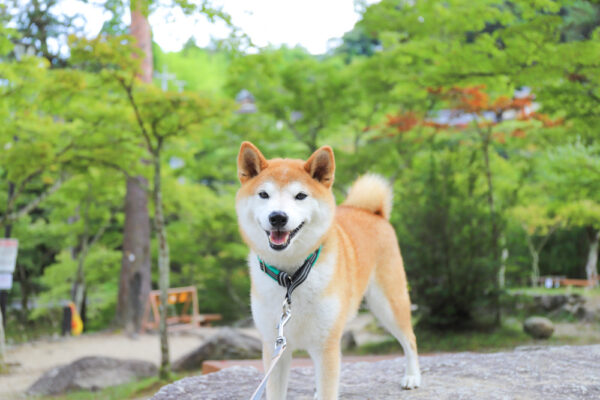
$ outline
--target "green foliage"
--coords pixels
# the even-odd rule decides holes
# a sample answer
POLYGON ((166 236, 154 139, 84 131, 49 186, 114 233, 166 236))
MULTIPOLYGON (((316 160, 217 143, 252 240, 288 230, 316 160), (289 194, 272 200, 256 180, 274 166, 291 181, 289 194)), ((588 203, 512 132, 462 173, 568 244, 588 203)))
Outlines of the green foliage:
MULTIPOLYGON (((197 47, 194 43, 189 41, 181 52, 164 53, 157 45, 153 46, 153 50, 155 70, 159 72, 166 70, 175 75, 176 79, 185 83, 184 90, 189 91, 199 92, 220 97, 223 95, 223 90, 227 78, 226 73, 229 62, 227 55, 221 52, 210 51, 197 47)), ((169 81, 168 86, 169 90, 178 90, 174 81, 169 81)), ((160 86, 159 80, 155 78, 155 85, 160 86)))
MULTIPOLYGON (((120 267, 121 253, 98 246, 91 250, 86 260, 85 268, 87 272, 86 277, 86 282, 89 288, 87 294, 87 318, 97 330, 101 325, 96 323, 107 310, 114 309, 118 290, 118 280, 120 267)), ((77 261, 73 259, 71 252, 67 249, 57 255, 56 262, 45 268, 43 277, 40 279, 40 283, 45 290, 37 299, 40 304, 58 307, 62 306, 71 299, 71 290, 77 267, 77 261)), ((42 308, 37 308, 31 313, 31 318, 37 318, 45 314, 46 310, 42 308)))
MULTIPOLYGON (((496 275, 490 229, 490 217, 486 209, 484 182, 471 188, 469 176, 476 167, 470 163, 470 151, 459 147, 450 147, 444 151, 444 142, 440 140, 434 144, 436 151, 422 151, 415 155, 410 176, 404 176, 403 180, 411 185, 400 184, 401 188, 396 198, 402 200, 395 205, 399 208, 393 221, 397 227, 413 298, 427 310, 420 323, 438 326, 464 326, 472 323, 479 316, 491 313, 493 302, 497 294, 495 287, 496 275)), ((483 323, 492 323, 489 319, 481 318, 483 323)))
POLYGON ((249 307, 247 300, 249 291, 249 277, 246 265, 247 247, 240 242, 234 206, 234 194, 230 187, 222 187, 214 190, 202 185, 192 184, 188 181, 168 180, 165 189, 166 193, 179 193, 179 197, 168 200, 165 206, 166 214, 172 216, 168 226, 168 235, 171 246, 171 283, 173 287, 195 285, 198 289, 198 295, 201 312, 221 313, 228 321, 248 315, 249 307))
POLYGON ((13 37, 13 41, 20 47, 19 51, 45 58, 53 67, 65 66, 66 58, 64 52, 64 37, 69 34, 82 34, 83 28, 81 24, 76 23, 82 16, 78 14, 71 15, 61 14, 55 11, 60 0, 35 1, 7 0, 0 10, 0 14, 8 16, 19 36, 13 37))
POLYGON ((590 146, 586 146, 580 142, 559 146, 549 151, 541 163, 540 173, 546 185, 546 189, 553 194, 553 199, 558 213, 572 226, 591 226, 600 230, 600 195, 598 191, 600 184, 600 161, 597 148, 590 146))
POLYGON ((344 114, 350 111, 358 99, 353 96, 351 78, 340 59, 335 58, 318 61, 301 49, 282 49, 276 50, 268 50, 255 55, 249 55, 233 60, 229 71, 228 92, 233 96, 243 89, 249 90, 256 99, 256 105, 260 110, 282 124, 286 139, 304 143, 309 151, 314 151, 318 146, 319 136, 325 132, 330 133, 345 122, 344 114))
MULTIPOLYGON (((180 94, 172 81, 166 92, 138 81, 139 54, 121 21, 128 4, 110 0, 104 6, 113 16, 97 38, 69 37, 69 57, 50 63, 57 54, 46 54, 40 40, 35 56, 14 57, 13 44, 39 38, 25 28, 23 13, 9 26, 10 14, 2 7, 0 20, 0 225, 21 240, 13 297, 24 304, 22 319, 48 317, 41 307, 28 316, 27 305, 34 296, 37 304, 53 304, 70 298, 84 242, 91 245, 82 267, 87 288, 89 327, 97 330, 109 324, 116 299, 122 239, 124 180, 129 175, 155 176, 162 185, 165 223, 171 254, 171 286, 198 286, 201 312, 220 312, 230 321, 248 315, 249 278, 245 259, 247 251, 238 234, 234 206, 237 187, 235 159, 241 140, 253 140, 268 157, 305 157, 320 144, 331 144, 336 151, 336 197, 343 200, 345 188, 360 174, 376 171, 393 181, 396 199, 391 220, 398 233, 414 301, 424 310, 420 325, 459 326, 487 323, 499 308, 498 274, 502 247, 509 251, 505 273, 509 285, 526 284, 531 262, 528 240, 540 241, 558 222, 562 222, 539 255, 540 273, 583 277, 589 232, 600 229, 600 167, 597 130, 600 121, 599 10, 597 2, 539 0, 532 2, 437 0, 408 1, 382 0, 365 8, 360 22, 329 55, 314 57, 299 48, 267 48, 250 55, 237 50, 204 50, 189 42, 180 53, 164 53, 155 47, 155 70, 166 68, 187 84, 180 94), (244 88, 255 97, 257 113, 237 114, 232 99, 244 88), (526 98, 514 96, 520 88, 531 94, 526 98)), ((176 0, 169 3, 188 13, 199 13, 230 23, 229 17, 205 1, 198 3, 176 0)), ((40 22, 52 27, 48 36, 71 33, 59 16, 47 15, 40 22)), ((158 3, 147 0, 136 5, 150 13, 158 3)), ((158 257, 158 245, 153 241, 153 261, 158 257)))

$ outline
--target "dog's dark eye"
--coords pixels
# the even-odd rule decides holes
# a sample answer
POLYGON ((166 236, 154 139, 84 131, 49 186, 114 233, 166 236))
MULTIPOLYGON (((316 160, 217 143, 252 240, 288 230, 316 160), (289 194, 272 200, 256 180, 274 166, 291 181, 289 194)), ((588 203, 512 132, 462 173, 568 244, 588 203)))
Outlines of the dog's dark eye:
POLYGON ((259 197, 263 199, 268 199, 269 197, 268 193, 264 191, 260 191, 262 192, 259 192, 259 197))
POLYGON ((299 193, 295 196, 296 201, 297 200, 302 200, 306 198, 308 196, 304 193, 301 192, 299 193))

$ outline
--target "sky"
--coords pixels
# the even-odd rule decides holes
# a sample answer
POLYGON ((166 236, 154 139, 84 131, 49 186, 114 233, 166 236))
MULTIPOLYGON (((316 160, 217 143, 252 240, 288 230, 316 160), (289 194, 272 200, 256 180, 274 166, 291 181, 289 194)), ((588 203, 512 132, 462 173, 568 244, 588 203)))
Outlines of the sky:
MULTIPOLYGON (((213 5, 222 7, 232 18, 232 22, 251 38, 252 42, 259 47, 271 45, 278 46, 284 44, 293 47, 299 44, 313 54, 322 54, 334 43, 330 39, 340 38, 346 32, 352 29, 360 16, 357 10, 360 3, 372 4, 379 0, 358 1, 354 0, 213 0, 213 5)), ((193 37, 199 46, 204 47, 210 44, 211 38, 222 39, 229 35, 230 30, 223 22, 211 23, 204 18, 187 17, 178 9, 159 8, 150 17, 154 39, 164 51, 179 51, 189 38, 193 37)), ((85 31, 87 36, 95 36, 100 30, 108 15, 100 13, 98 7, 91 4, 84 4, 76 0, 65 0, 55 7, 55 12, 80 13, 85 16, 85 31)), ((129 23, 129 14, 124 22, 129 23)))

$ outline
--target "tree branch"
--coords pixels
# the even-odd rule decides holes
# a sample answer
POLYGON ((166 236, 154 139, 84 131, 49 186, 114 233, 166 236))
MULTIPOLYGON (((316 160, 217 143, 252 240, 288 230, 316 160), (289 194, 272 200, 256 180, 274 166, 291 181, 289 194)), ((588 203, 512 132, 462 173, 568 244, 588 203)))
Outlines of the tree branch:
POLYGON ((127 170, 115 163, 105 160, 101 159, 97 159, 93 157, 87 156, 77 155, 73 157, 72 161, 79 160, 83 160, 102 165, 106 166, 106 167, 114 169, 122 173, 126 178, 130 178, 131 176, 127 170))
POLYGON ((88 245, 90 248, 103 236, 104 232, 108 229, 115 214, 115 210, 111 210, 109 218, 101 226, 91 240, 88 245))
POLYGON ((551 236, 558 228, 561 224, 560 220, 559 222, 556 222, 550 229, 547 234, 542 240, 540 244, 538 246, 538 250, 537 248, 538 253, 541 252, 541 251, 551 236))
POLYGON ((14 221, 22 217, 30 212, 40 204, 44 200, 49 196, 58 190, 62 185, 68 178, 61 176, 55 183, 44 192, 39 195, 27 204, 20 209, 14 212, 5 214, 0 222, 0 226, 3 226, 6 222, 10 221, 14 221))
POLYGON ((283 119, 284 122, 292 132, 292 133, 297 140, 304 143, 304 141, 302 135, 292 123, 287 119, 283 119))
POLYGON ((133 108, 136 119, 146 143, 148 149, 151 153, 153 150, 152 142, 149 135, 146 129, 138 107, 133 96, 132 87, 128 85, 121 79, 116 78, 120 84, 125 91, 130 104, 133 108))

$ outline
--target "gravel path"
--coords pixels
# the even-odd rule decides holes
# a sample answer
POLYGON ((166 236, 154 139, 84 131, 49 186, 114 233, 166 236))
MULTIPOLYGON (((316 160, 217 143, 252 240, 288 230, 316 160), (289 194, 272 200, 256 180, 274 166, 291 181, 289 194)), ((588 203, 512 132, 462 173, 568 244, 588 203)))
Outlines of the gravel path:
MULTIPOLYGON (((157 335, 151 334, 144 334, 134 338, 130 338, 123 334, 103 333, 64 338, 38 341, 19 345, 8 349, 7 354, 7 362, 16 364, 9 373, 0 375, 0 399, 5 400, 20 399, 24 398, 22 393, 47 370, 58 365, 66 364, 85 356, 106 356, 124 359, 130 359, 145 360, 158 364, 160 359, 159 339, 157 335)), ((204 340, 216 332, 217 328, 199 328, 194 330, 170 335, 170 356, 172 361, 202 344, 204 340)))

